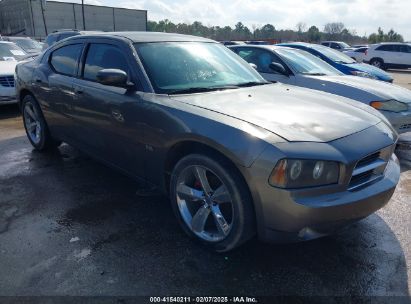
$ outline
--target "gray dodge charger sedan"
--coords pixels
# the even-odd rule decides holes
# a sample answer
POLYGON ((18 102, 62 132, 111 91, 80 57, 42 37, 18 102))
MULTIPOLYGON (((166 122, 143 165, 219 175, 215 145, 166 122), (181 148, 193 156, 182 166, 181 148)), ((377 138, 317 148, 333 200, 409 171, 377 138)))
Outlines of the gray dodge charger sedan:
POLYGON ((399 180, 400 170, 394 151, 397 135, 385 118, 372 108, 338 96, 286 85, 267 83, 257 72, 238 56, 220 44, 203 38, 172 34, 130 32, 126 33, 106 33, 73 37, 57 43, 36 59, 16 66, 16 87, 28 137, 32 145, 40 151, 55 147, 63 141, 75 146, 99 160, 133 177, 147 181, 168 194, 177 219, 186 233, 217 251, 229 251, 257 234, 262 240, 285 241, 307 240, 331 233, 337 229, 371 214, 388 202, 399 180))

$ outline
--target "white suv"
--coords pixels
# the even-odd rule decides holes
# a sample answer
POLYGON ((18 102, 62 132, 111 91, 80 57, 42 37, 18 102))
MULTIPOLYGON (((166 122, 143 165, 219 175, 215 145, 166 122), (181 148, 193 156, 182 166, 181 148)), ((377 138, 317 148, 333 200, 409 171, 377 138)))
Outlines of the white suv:
POLYGON ((375 44, 370 46, 364 57, 364 62, 375 66, 381 68, 385 69, 392 68, 411 68, 411 44, 403 43, 383 43, 379 44, 375 44))

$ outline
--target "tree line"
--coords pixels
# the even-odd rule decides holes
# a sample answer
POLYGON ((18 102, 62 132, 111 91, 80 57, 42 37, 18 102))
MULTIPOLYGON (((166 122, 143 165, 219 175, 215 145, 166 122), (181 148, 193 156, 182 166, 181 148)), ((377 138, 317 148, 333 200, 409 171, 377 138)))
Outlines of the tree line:
POLYGON ((344 41, 351 44, 360 43, 375 43, 388 41, 393 42, 404 42, 403 37, 392 29, 386 33, 379 27, 377 32, 367 36, 359 36, 355 30, 347 29, 343 23, 339 22, 327 23, 322 30, 315 26, 308 27, 304 22, 297 23, 295 29, 277 30, 273 24, 266 24, 260 27, 252 24, 251 29, 239 21, 234 27, 226 26, 207 26, 200 22, 196 21, 190 24, 184 23, 174 23, 167 19, 158 22, 154 21, 148 21, 147 26, 147 31, 165 32, 185 34, 206 37, 211 39, 220 41, 239 40, 270 40, 279 42, 292 41, 319 42, 325 40, 331 40, 344 41))

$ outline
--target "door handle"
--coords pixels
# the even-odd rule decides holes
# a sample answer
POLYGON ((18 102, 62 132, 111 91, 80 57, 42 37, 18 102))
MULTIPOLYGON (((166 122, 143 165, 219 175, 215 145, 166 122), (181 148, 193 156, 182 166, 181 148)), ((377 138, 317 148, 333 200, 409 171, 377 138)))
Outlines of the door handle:
POLYGON ((84 91, 80 88, 75 88, 74 91, 76 94, 80 94, 79 95, 84 93, 84 91))

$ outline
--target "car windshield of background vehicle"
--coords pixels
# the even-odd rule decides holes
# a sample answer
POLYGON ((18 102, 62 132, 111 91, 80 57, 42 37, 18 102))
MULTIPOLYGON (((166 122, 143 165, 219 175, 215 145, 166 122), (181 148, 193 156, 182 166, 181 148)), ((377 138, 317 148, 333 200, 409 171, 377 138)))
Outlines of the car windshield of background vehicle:
POLYGON ((287 64, 292 67, 294 71, 300 74, 318 76, 339 76, 344 75, 322 60, 311 54, 307 52, 299 50, 294 49, 290 50, 286 49, 280 49, 276 51, 287 64))
POLYGON ((18 46, 27 51, 32 50, 41 50, 42 48, 41 44, 31 39, 17 39, 15 40, 10 40, 13 42, 17 44, 18 46))
POLYGON ((16 45, 12 43, 0 43, 0 61, 18 61, 22 60, 27 57, 27 53, 22 49, 16 45))
POLYGON ((342 48, 350 48, 350 45, 346 44, 348 43, 343 42, 339 42, 340 45, 344 47, 342 48))
POLYGON ((157 93, 166 94, 170 94, 203 92, 215 90, 232 89, 244 86, 262 85, 267 83, 261 75, 234 53, 221 44, 215 43, 187 42, 156 42, 154 43, 136 43, 135 47, 146 71, 154 88, 157 93))
POLYGON ((341 63, 346 64, 357 63, 353 59, 339 51, 326 47, 318 45, 313 45, 312 48, 317 51, 321 53, 323 55, 327 57, 331 60, 337 63, 341 63))

